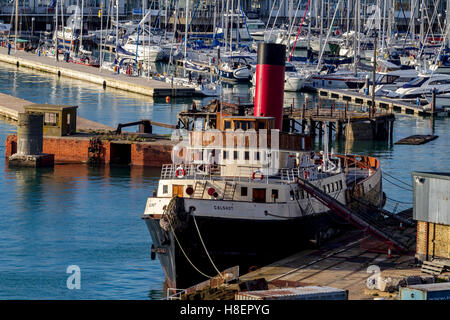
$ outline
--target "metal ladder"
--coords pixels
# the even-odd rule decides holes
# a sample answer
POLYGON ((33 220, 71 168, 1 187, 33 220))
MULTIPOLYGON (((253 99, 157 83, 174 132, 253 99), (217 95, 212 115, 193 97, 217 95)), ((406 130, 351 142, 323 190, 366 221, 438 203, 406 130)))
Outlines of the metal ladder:
POLYGON ((202 199, 203 198, 206 187, 206 182, 200 181, 196 181, 195 183, 193 197, 194 198, 202 199))
POLYGON ((232 184, 234 183, 225 182, 225 184, 223 196, 223 200, 233 200, 234 198, 235 191, 236 187, 236 183, 232 184))

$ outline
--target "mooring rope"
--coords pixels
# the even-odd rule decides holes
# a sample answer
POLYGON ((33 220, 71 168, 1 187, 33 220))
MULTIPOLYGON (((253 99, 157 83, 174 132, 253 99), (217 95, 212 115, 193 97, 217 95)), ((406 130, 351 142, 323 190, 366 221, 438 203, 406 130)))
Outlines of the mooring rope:
MULTIPOLYGON (((177 237, 174 229, 170 220, 169 218, 168 220, 169 224, 172 230, 172 232, 177 243, 180 248, 180 249, 187 260, 191 265, 194 269, 202 275, 210 279, 214 277, 208 275, 204 273, 195 266, 192 261, 191 261, 181 245, 181 244, 177 237)), ((167 211, 172 202, 175 197, 174 197, 169 204, 166 209, 167 211)))
POLYGON ((194 223, 198 233, 200 239, 204 249, 211 263, 217 272, 218 274, 221 278, 225 278, 223 276, 218 269, 211 258, 203 240, 199 229, 196 220, 195 216, 191 211, 191 215, 193 216, 194 223))
POLYGON ((395 179, 395 180, 404 184, 407 186, 412 188, 413 186, 393 176, 384 171, 383 170, 383 174, 384 174, 390 177, 391 178, 395 179))
POLYGON ((405 202, 394 199, 387 196, 386 197, 386 198, 392 201, 403 204, 414 204, 411 202, 405 202))
POLYGON ((388 182, 398 187, 407 191, 413 192, 413 190, 412 189, 408 189, 397 184, 392 182, 393 181, 388 180, 387 178, 383 176, 383 180, 384 179, 388 182))

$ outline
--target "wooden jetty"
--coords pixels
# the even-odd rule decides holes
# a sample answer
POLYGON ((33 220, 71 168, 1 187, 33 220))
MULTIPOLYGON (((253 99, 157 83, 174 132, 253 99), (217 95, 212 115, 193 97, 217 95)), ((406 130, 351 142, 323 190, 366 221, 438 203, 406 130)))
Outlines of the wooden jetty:
POLYGON ((393 133, 393 123, 395 120, 395 115, 391 112, 379 110, 374 113, 370 110, 360 110, 350 109, 348 102, 344 109, 335 109, 334 104, 330 107, 326 108, 321 107, 321 99, 318 104, 311 108, 305 104, 302 109, 285 108, 284 126, 294 128, 299 124, 302 133, 308 132, 313 138, 317 135, 321 138, 325 131, 324 126, 328 126, 328 131, 329 139, 331 142, 333 131, 338 139, 344 137, 348 140, 392 139, 393 133))
MULTIPOLYGON (((283 111, 283 131, 288 132, 296 132, 307 133, 313 137, 318 136, 320 140, 325 132, 324 125, 328 126, 329 141, 331 141, 334 132, 336 138, 340 139, 344 137, 349 140, 392 139, 393 133, 393 123, 395 120, 395 114, 386 110, 378 110, 374 114, 369 110, 358 110, 350 107, 348 103, 343 109, 334 108, 334 104, 330 107, 321 107, 321 100, 315 106, 304 104, 302 108, 285 107, 283 111)), ((180 112, 178 118, 178 127, 182 129, 192 130, 194 123, 197 119, 202 119, 209 127, 214 128, 218 117, 229 115, 245 116, 253 113, 253 104, 234 104, 212 100, 209 105, 180 112)))
POLYGON ((60 58, 60 62, 51 57, 40 56, 22 51, 15 52, 12 50, 9 56, 6 48, 0 47, 0 61, 15 65, 21 67, 37 70, 58 75, 58 77, 68 77, 97 84, 103 86, 104 88, 108 87, 118 89, 129 92, 155 97, 190 97, 194 95, 195 89, 180 86, 176 86, 160 81, 138 77, 134 77, 121 74, 117 74, 111 71, 73 63, 67 63, 63 61, 63 54, 60 58))
MULTIPOLYGON (((374 106, 378 109, 385 109, 394 112, 398 112, 418 116, 433 116, 437 115, 442 116, 450 116, 450 111, 444 110, 433 110, 430 105, 423 106, 385 97, 375 96, 374 106)), ((319 97, 335 100, 346 101, 358 105, 364 105, 371 106, 372 102, 372 96, 364 94, 354 90, 344 89, 318 89, 319 97)))

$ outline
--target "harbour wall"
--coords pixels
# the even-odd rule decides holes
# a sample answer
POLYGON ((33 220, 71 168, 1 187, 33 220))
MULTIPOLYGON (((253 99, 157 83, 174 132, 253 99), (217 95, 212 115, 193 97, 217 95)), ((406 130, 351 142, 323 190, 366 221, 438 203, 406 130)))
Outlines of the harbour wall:
MULTIPOLYGON (((92 152, 93 140, 88 137, 79 137, 75 136, 67 137, 52 137, 44 136, 43 141, 43 152, 49 154, 54 154, 54 161, 57 163, 88 163, 94 159, 100 164, 127 164, 140 166, 159 167, 163 164, 171 163, 171 153, 174 143, 168 140, 153 142, 131 142, 102 140, 98 145, 98 152, 92 152)), ((5 157, 9 157, 13 154, 17 152, 17 135, 8 135, 5 144, 5 157)))

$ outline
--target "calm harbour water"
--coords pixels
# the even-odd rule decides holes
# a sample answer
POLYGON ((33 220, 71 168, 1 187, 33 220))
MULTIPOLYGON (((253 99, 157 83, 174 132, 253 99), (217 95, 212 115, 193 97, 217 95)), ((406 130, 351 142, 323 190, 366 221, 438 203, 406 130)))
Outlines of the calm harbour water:
MULTIPOLYGON (((158 169, 134 167, 91 168, 85 165, 56 165, 54 169, 39 170, 9 169, 4 157, 0 155, 0 198, 3 208, 0 213, 0 299, 158 299, 162 297, 164 276, 158 260, 150 260, 151 238, 141 217, 145 206, 146 199, 157 184, 159 173, 158 169), (67 276, 66 267, 77 264, 81 270, 81 290, 68 290, 66 284, 67 276)), ((103 90, 100 86, 44 74, 36 74, 26 70, 19 71, 8 65, 0 64, 0 92, 13 95, 37 103, 64 104, 79 105, 78 114, 83 117, 112 126, 145 118, 168 123, 175 123, 177 113, 186 108, 193 99, 177 99, 168 104, 164 101, 111 90, 103 90)), ((394 141, 413 134, 437 134, 439 138, 427 144, 418 146, 394 145, 383 142, 359 142, 352 146, 335 145, 337 151, 372 155, 380 158, 386 179, 383 187, 388 197, 402 201, 397 211, 411 206, 412 194, 404 183, 396 181, 392 176, 411 185, 411 171, 449 171, 450 167, 450 122, 447 118, 434 120, 397 115, 394 132, 394 141)), ((16 132, 16 126, 0 119, 0 153, 4 154, 6 135, 16 132)), ((248 98, 245 87, 229 88, 225 98, 244 101, 248 98)), ((287 95, 286 99, 295 99, 300 104, 304 95, 287 95)), ((169 133, 169 129, 155 128, 157 133, 169 133)), ((388 200, 387 209, 393 209, 394 203, 388 200)), ((199 102, 206 103, 208 99, 199 102)))

